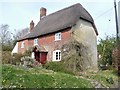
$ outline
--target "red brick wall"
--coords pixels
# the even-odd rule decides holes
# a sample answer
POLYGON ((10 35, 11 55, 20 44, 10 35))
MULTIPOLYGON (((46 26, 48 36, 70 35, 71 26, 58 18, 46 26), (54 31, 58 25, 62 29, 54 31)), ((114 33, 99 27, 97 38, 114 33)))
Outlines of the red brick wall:
POLYGON ((59 50, 63 44, 69 41, 71 36, 71 30, 69 29, 66 30, 61 32, 61 40, 57 41, 55 41, 55 34, 51 34, 46 36, 40 37, 39 38, 39 45, 41 45, 45 47, 45 48, 48 52, 48 58, 47 56, 48 60, 52 60, 53 52, 55 50, 59 50))
POLYGON ((55 44, 57 42, 62 43, 70 39, 70 34, 71 36, 70 32, 71 33, 70 29, 68 29, 66 30, 61 32, 61 36, 62 34, 61 39, 60 41, 55 41, 55 34, 50 34, 45 36, 39 37, 39 45, 50 45, 54 43, 55 44))
POLYGON ((28 47, 30 47, 34 45, 34 39, 29 39, 28 42, 28 47))
MULTIPOLYGON (((38 44, 42 46, 44 46, 44 47, 48 52, 48 58, 47 56, 48 60, 52 60, 52 55, 53 51, 58 49, 65 43, 69 41, 71 36, 71 32, 70 28, 68 29, 67 29, 61 32, 61 40, 57 41, 55 41, 55 34, 51 34, 43 36, 38 38, 38 44)), ((28 40, 24 40, 25 44, 25 48, 23 48, 25 49, 21 48, 21 44, 22 42, 21 40, 18 45, 19 47, 19 52, 22 53, 29 47, 33 46, 34 44, 34 39, 30 39, 28 40)))
POLYGON ((28 40, 23 40, 23 41, 19 41, 18 46, 18 53, 24 53, 25 51, 28 47, 28 40), (22 42, 24 41, 24 48, 21 48, 22 42))

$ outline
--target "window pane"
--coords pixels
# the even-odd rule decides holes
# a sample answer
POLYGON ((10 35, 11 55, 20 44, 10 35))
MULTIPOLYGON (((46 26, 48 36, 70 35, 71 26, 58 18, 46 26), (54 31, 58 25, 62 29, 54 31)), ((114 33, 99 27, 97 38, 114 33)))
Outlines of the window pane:
POLYGON ((38 38, 36 39, 34 39, 34 44, 38 44, 38 38))
POLYGON ((61 39, 61 34, 59 32, 58 38, 61 39))
POLYGON ((24 48, 24 42, 21 43, 21 48, 24 48))
POLYGON ((58 52, 56 52, 56 60, 58 60, 58 52))
POLYGON ((55 40, 61 40, 61 33, 56 33, 55 36, 55 40))
POLYGON ((61 54, 59 51, 59 59, 60 61, 61 54))

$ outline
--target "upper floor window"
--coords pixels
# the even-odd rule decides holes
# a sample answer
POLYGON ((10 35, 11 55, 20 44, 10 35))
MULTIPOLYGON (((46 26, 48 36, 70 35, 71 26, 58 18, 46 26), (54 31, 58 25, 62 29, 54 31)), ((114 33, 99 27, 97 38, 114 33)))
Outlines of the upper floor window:
POLYGON ((38 45, 38 38, 35 38, 34 41, 34 45, 38 45))
POLYGON ((53 61, 60 61, 61 59, 61 51, 60 50, 56 50, 54 51, 53 52, 53 61))
POLYGON ((24 48, 24 40, 21 44, 21 48, 24 48))
POLYGON ((56 33, 55 36, 55 41, 60 40, 61 40, 61 33, 56 33))

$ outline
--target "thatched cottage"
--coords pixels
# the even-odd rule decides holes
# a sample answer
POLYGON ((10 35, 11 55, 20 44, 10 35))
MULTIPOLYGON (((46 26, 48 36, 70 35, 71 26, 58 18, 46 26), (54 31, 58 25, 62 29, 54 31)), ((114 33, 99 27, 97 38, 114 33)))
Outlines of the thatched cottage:
POLYGON ((34 47, 32 55, 33 55, 35 59, 41 63, 44 63, 44 61, 60 61, 63 59, 62 54, 65 52, 67 52, 67 47, 68 49, 69 45, 63 48, 64 45, 71 42, 73 40, 81 44, 86 47, 88 48, 86 49, 88 53, 85 57, 88 55, 92 66, 97 66, 97 37, 98 33, 93 19, 91 15, 88 12, 80 3, 73 5, 63 9, 55 12, 48 15, 46 15, 47 11, 47 9, 42 7, 40 10, 40 20, 35 27, 34 24, 33 19, 30 23, 30 32, 26 35, 18 40, 18 41, 14 49, 13 50, 13 54, 14 52, 19 53, 24 53, 28 48, 33 47, 34 47))

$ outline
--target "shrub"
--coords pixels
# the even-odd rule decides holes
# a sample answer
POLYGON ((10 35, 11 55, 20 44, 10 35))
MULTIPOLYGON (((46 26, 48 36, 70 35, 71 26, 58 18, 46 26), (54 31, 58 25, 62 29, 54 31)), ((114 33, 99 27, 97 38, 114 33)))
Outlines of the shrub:
POLYGON ((24 56, 31 56, 31 52, 32 53, 29 49, 24 52, 24 56))
POLYGON ((15 65, 20 63, 21 56, 22 57, 24 56, 21 54, 17 54, 11 55, 11 52, 9 51, 3 51, 2 54, 2 63, 5 64, 14 64, 15 65))
POLYGON ((20 64, 21 60, 21 59, 23 56, 23 54, 14 54, 11 59, 11 64, 18 65, 20 64))
POLYGON ((119 45, 115 47, 113 51, 113 65, 116 69, 117 71, 118 69, 118 73, 120 76, 120 45, 119 45))
POLYGON ((23 63, 23 66, 30 67, 35 67, 40 65, 40 63, 34 59, 28 56, 25 56, 21 58, 21 62, 23 63))
POLYGON ((5 64, 10 64, 12 59, 11 54, 11 52, 9 51, 3 51, 2 54, 2 63, 5 64))
POLYGON ((8 44, 9 45, 2 45, 2 51, 12 51, 12 45, 8 44))
POLYGON ((64 63, 61 61, 59 62, 47 62, 47 63, 43 65, 43 67, 49 70, 52 70, 56 72, 62 72, 70 74, 74 74, 72 75, 76 74, 72 71, 66 68, 64 63))
POLYGON ((28 60, 27 56, 28 57, 30 58, 31 54, 31 52, 32 48, 30 47, 29 49, 24 52, 26 53, 20 54, 14 54, 12 57, 12 63, 10 64, 20 64, 21 62, 21 58, 24 57, 28 60))
POLYGON ((101 56, 99 59, 98 65, 102 64, 102 65, 106 66, 107 65, 112 65, 113 61, 112 52, 116 44, 116 42, 115 37, 107 36, 106 36, 105 40, 103 39, 100 40, 98 45, 97 46, 98 52, 101 56))

